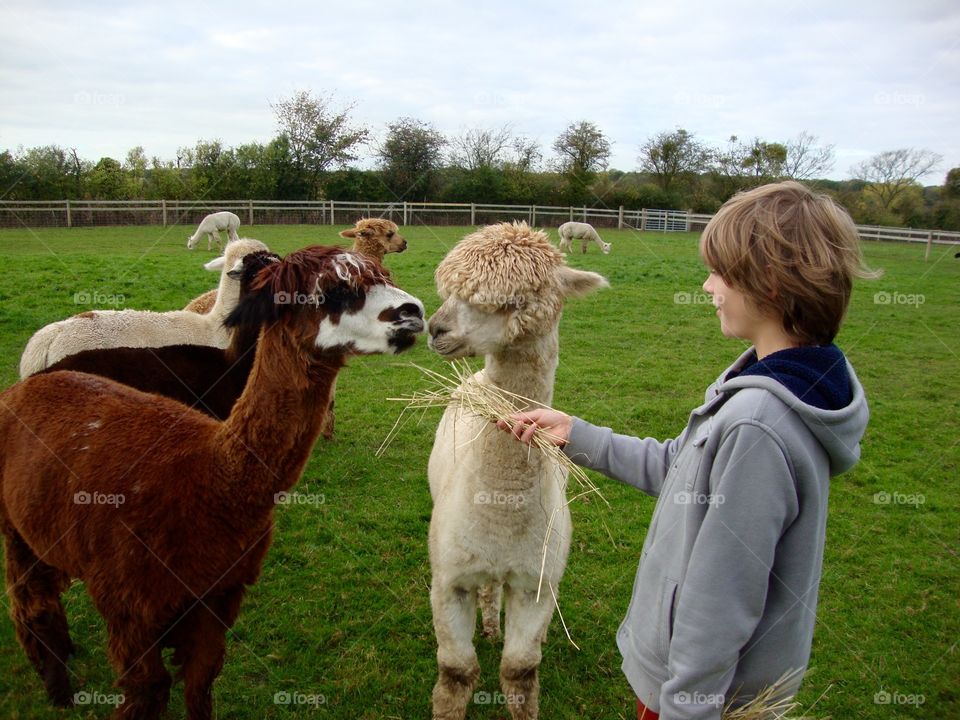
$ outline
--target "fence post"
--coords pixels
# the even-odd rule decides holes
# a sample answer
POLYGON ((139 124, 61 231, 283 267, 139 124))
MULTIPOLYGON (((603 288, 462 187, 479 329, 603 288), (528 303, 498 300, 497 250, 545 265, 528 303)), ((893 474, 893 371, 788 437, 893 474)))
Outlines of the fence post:
POLYGON ((253 201, 251 198, 248 202, 248 213, 249 225, 253 225, 254 223, 253 201))
POLYGON ((65 202, 66 214, 66 224, 68 228, 72 227, 71 204, 68 198, 65 202))
POLYGON ((329 224, 334 226, 335 222, 334 216, 335 214, 335 201, 331 199, 330 201, 330 220, 329 224))
POLYGON ((167 213, 166 200, 161 198, 161 206, 162 226, 165 227, 167 226, 167 213))
POLYGON ((690 228, 691 224, 690 216, 692 212, 692 209, 688 209, 686 212, 686 219, 685 230, 686 232, 690 232, 690 228))
POLYGON ((618 230, 622 230, 624 225, 624 206, 620 204, 618 215, 618 230))
POLYGON ((475 227, 476 223, 476 204, 471 202, 470 207, 470 225, 475 227))
POLYGON ((569 219, 572 223, 574 216, 574 210, 572 206, 570 206, 569 209, 569 219))
POLYGON ((646 208, 643 208, 641 211, 640 231, 646 231, 647 227, 647 217, 648 213, 646 208))
POLYGON ((928 261, 932 247, 933 235, 932 231, 928 231, 927 241, 925 255, 924 260, 928 261))
POLYGON ((585 204, 582 209, 582 219, 585 224, 587 221, 587 210, 585 204))

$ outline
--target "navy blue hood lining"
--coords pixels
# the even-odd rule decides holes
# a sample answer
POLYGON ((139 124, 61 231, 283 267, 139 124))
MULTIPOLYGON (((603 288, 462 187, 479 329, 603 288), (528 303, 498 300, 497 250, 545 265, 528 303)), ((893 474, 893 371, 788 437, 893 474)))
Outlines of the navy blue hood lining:
POLYGON ((764 376, 774 378, 804 403, 825 410, 838 410, 849 405, 854 397, 845 358, 841 350, 834 343, 822 346, 813 346, 790 348, 772 353, 758 361, 754 350, 748 358, 745 364, 739 371, 732 371, 726 376, 727 380, 740 376, 764 376))

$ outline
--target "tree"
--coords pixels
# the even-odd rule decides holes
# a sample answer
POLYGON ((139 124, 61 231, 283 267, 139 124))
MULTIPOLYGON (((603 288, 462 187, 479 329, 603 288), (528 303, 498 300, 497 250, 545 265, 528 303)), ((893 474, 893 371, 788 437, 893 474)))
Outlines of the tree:
POLYGON ((784 176, 784 168, 787 157, 787 147, 781 143, 763 141, 756 137, 751 145, 747 146, 743 158, 744 168, 748 170, 756 180, 763 182, 778 179, 784 176))
POLYGON ((684 176, 691 176, 702 172, 708 165, 710 158, 710 151, 706 146, 695 140, 694 135, 679 127, 675 132, 662 132, 648 139, 640 148, 639 162, 642 170, 653 175, 656 182, 665 191, 670 191, 675 181, 684 176))
POLYGON ((449 140, 450 152, 450 165, 470 171, 477 170, 481 168, 500 168, 507 160, 506 154, 511 145, 511 129, 509 125, 505 125, 499 128, 491 129, 471 129, 449 140))
POLYGON ((287 142, 289 160, 295 175, 300 181, 300 192, 311 196, 317 193, 317 181, 321 174, 334 167, 341 167, 357 159, 356 149, 368 140, 368 129, 351 127, 349 123, 349 113, 353 108, 352 104, 337 112, 331 109, 332 96, 314 97, 309 91, 301 90, 288 99, 282 99, 272 106, 275 113, 280 134, 287 142))
POLYGON ((875 194, 884 210, 890 210, 895 201, 921 178, 935 168, 942 161, 942 156, 926 149, 903 148, 895 150, 882 152, 851 168, 851 174, 854 178, 863 180, 869 183, 868 189, 875 194))
POLYGON ((553 142, 553 149, 557 152, 559 168, 566 182, 565 200, 570 204, 583 204, 590 195, 589 187, 597 172, 606 169, 611 151, 611 144, 597 126, 587 121, 572 122, 553 142))
POLYGON ((108 157, 103 157, 98 161, 89 174, 88 183, 94 197, 98 199, 108 200, 125 199, 125 179, 121 164, 115 159, 108 157))
POLYGON ((442 134, 430 125, 414 118, 404 117, 388 125, 386 138, 377 148, 376 153, 388 187, 397 199, 417 198, 425 200, 436 190, 437 171, 441 165, 446 140, 442 134))
POLYGON ((561 173, 576 175, 590 175, 606 169, 611 151, 611 144, 597 126, 587 120, 570 124, 553 142, 553 148, 558 154, 561 173))
POLYGON ((946 197, 955 199, 960 198, 960 167, 950 169, 945 178, 942 194, 946 197))
POLYGON ((804 130, 798 136, 786 143, 786 157, 783 167, 783 175, 794 180, 802 180, 822 177, 832 170, 834 163, 834 145, 818 145, 818 138, 804 130))

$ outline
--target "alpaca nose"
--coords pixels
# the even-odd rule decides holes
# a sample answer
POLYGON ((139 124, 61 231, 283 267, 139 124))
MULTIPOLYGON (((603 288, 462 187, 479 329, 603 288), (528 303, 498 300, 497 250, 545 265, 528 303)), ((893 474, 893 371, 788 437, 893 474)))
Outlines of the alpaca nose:
POLYGON ((448 332, 450 328, 444 327, 442 323, 437 320, 436 315, 428 321, 428 332, 433 340, 448 332))

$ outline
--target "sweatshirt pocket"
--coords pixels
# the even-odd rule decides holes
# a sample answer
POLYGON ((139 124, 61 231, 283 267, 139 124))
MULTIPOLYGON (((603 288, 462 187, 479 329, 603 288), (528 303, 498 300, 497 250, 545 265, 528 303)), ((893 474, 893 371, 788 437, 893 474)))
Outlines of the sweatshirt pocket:
POLYGON ((666 664, 669 656, 669 648, 673 633, 674 612, 678 583, 674 581, 666 579, 663 587, 660 600, 657 625, 659 630, 659 638, 657 652, 659 659, 666 664))

